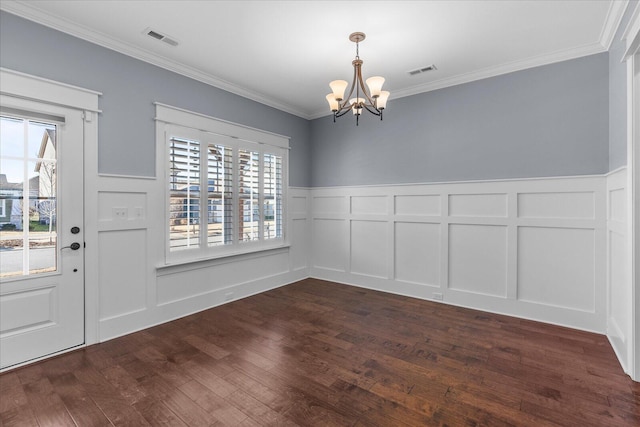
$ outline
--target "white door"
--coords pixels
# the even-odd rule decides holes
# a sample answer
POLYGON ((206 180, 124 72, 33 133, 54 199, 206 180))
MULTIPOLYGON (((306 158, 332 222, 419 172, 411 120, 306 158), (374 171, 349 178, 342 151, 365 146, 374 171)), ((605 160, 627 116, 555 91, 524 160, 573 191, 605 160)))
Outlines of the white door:
POLYGON ((0 99, 0 364, 1 369, 84 344, 84 306, 83 115, 82 111, 2 95, 0 99))

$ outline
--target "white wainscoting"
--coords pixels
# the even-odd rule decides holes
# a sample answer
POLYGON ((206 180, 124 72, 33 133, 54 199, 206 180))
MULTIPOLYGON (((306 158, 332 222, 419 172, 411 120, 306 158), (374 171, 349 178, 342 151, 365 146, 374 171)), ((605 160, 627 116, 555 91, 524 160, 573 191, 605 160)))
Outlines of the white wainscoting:
POLYGON ((630 345, 630 338, 632 331, 632 296, 630 278, 628 274, 628 251, 627 192, 627 168, 621 168, 607 175, 607 297, 607 336, 625 372, 629 372, 629 362, 632 356, 632 349, 630 345))
POLYGON ((606 332, 606 318, 607 180, 602 176, 531 179, 413 185, 316 188, 310 190, 312 252, 310 276, 426 299, 442 300, 447 303, 527 318, 602 333, 606 332))
POLYGON ((543 321, 603 333, 607 330, 617 352, 624 346, 630 314, 619 308, 624 304, 624 267, 624 235, 614 231, 624 231, 624 196, 613 183, 624 182, 624 177, 598 176, 414 185, 288 189, 288 240, 291 247, 240 256, 161 268, 164 252, 164 199, 156 179, 99 176, 97 208, 99 267, 88 276, 88 286, 95 282, 99 291, 98 338, 102 341, 311 276, 410 296, 543 321), (611 283, 607 301, 607 282, 611 283))
POLYGON ((87 275, 87 286, 97 286, 98 298, 98 341, 103 341, 184 316, 308 277, 310 252, 309 189, 288 188, 288 247, 249 254, 160 268, 164 258, 164 186, 153 178, 122 177, 100 175, 97 180, 98 186, 96 221, 97 229, 96 248, 88 248, 98 251, 98 266, 87 275))

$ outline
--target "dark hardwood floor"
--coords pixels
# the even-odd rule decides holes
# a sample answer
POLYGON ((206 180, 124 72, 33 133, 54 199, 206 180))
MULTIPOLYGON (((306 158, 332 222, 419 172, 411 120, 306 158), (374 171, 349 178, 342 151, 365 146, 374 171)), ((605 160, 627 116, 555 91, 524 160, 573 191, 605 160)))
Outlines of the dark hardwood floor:
POLYGON ((359 426, 447 425, 452 426, 640 426, 640 386, 624 374, 605 336, 317 280, 310 279, 91 347, 8 372, 0 376, 0 426, 188 425, 359 426))

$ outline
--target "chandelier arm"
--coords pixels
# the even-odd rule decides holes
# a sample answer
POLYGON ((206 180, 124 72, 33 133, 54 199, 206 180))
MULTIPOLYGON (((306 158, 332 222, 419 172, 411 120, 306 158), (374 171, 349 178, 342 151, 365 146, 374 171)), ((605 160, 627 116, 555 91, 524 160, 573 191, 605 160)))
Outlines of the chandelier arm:
POLYGON ((335 117, 338 118, 344 115, 350 111, 352 109, 350 108, 346 108, 348 109, 344 109, 344 111, 339 112, 335 112, 335 117))
POLYGON ((357 82, 362 90, 363 94, 369 102, 371 106, 375 107, 375 103, 371 97, 370 96, 364 84, 361 72, 361 68, 362 62, 357 66, 357 82))
POLYGON ((336 113, 342 113, 348 111, 350 111, 352 108, 352 104, 349 104, 348 102, 343 105, 337 110, 336 109, 336 113))
POLYGON ((351 109, 352 105, 350 104, 350 100, 357 81, 357 71, 355 63, 354 64, 354 72, 353 79, 350 90, 349 94, 345 97, 343 99, 343 104, 339 106, 339 111, 346 108, 351 109))
POLYGON ((366 105, 368 104, 363 104, 365 109, 371 113, 377 116, 379 116, 381 115, 381 111, 374 107, 371 109, 372 106, 366 105))

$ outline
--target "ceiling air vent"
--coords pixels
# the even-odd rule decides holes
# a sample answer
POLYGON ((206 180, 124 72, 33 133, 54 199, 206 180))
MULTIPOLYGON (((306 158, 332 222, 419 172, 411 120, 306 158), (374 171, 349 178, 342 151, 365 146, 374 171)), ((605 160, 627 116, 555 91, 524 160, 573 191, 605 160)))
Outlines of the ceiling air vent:
POLYGON ((437 67, 435 65, 431 64, 431 65, 420 68, 413 70, 409 71, 408 74, 412 76, 431 71, 436 70, 437 70, 437 67))
POLYGON ((178 42, 175 40, 166 35, 154 30, 148 28, 146 29, 145 29, 143 33, 153 38, 163 42, 172 46, 177 46, 178 42))

